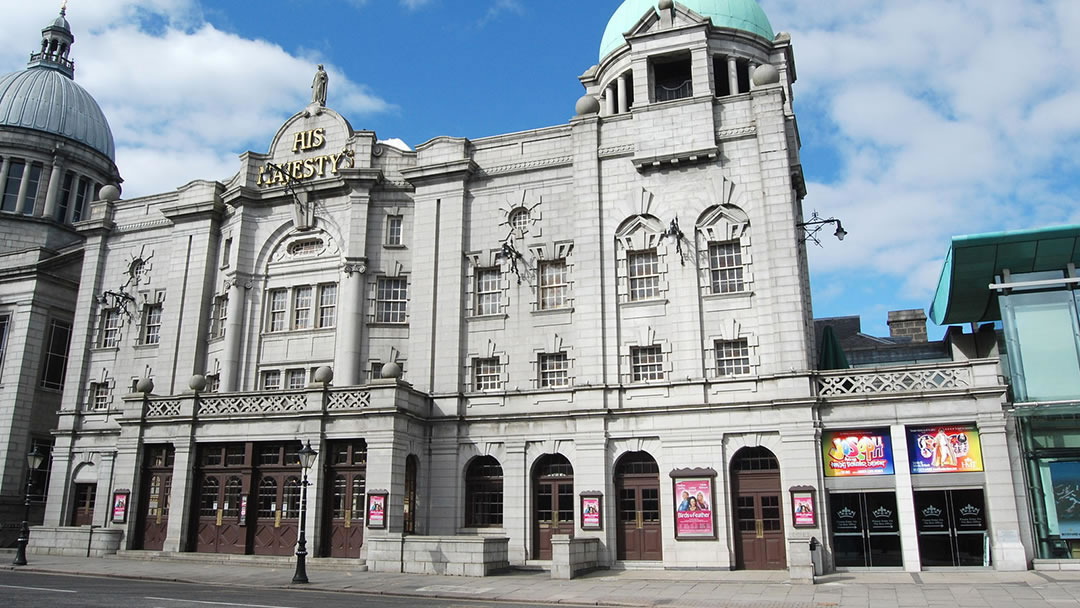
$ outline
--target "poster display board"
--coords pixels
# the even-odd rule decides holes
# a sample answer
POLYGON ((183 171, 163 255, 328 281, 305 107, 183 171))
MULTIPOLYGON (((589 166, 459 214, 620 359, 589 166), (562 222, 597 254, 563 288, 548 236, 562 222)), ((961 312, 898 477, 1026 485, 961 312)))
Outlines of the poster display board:
POLYGON ((112 523, 126 523, 128 510, 128 505, 130 494, 129 490, 119 490, 114 492, 112 503, 112 523))
POLYGON ((793 526, 797 528, 808 528, 817 527, 816 510, 816 491, 813 487, 807 486, 797 486, 790 489, 791 494, 792 518, 793 526))
POLYGON ((676 536, 676 540, 701 539, 713 539, 717 537, 716 523, 713 508, 715 501, 714 482, 716 473, 709 469, 692 469, 672 472, 676 536))
POLYGON ((1060 539, 1080 539, 1080 462, 1071 461, 1049 463, 1049 468, 1058 523, 1060 539))
POLYGON ((910 466, 912 474, 969 472, 983 472, 983 464, 978 430, 974 424, 917 427, 907 428, 910 466))
POLYGON ((580 496, 581 526, 582 530, 602 530, 602 495, 598 492, 583 492, 580 496))
POLYGON ((373 492, 368 494, 367 515, 367 527, 370 529, 385 529, 386 525, 386 510, 388 493, 384 492, 373 492))
POLYGON ((894 475, 894 469, 892 445, 889 428, 875 429, 843 430, 828 430, 823 432, 822 439, 823 461, 824 473, 826 477, 839 477, 881 475, 894 475))

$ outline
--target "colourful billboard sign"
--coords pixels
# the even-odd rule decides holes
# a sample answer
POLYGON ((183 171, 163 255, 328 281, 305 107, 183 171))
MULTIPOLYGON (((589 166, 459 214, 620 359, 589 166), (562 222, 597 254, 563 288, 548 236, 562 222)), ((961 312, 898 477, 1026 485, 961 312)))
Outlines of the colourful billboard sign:
POLYGON ((676 532, 677 538, 715 538, 714 518, 710 503, 713 499, 712 478, 684 478, 676 480, 675 484, 676 516, 676 532))
POLYGON ((1059 532, 1061 539, 1080 539, 1080 462, 1071 461, 1049 462, 1049 469, 1051 478, 1059 532))
POLYGON ((978 430, 974 424, 919 427, 911 427, 907 429, 910 467, 912 474, 935 473, 976 472, 984 471, 978 430))
POLYGON ((888 429, 864 429, 852 430, 824 431, 822 440, 824 474, 828 477, 837 477, 879 475, 893 475, 894 471, 891 437, 888 429))

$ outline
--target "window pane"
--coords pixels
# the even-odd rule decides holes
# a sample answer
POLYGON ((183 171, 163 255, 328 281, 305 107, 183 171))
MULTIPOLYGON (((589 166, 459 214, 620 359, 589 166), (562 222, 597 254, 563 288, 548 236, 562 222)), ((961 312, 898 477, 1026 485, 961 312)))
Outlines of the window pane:
POLYGON ((383 323, 406 323, 407 285, 406 280, 401 278, 391 278, 381 277, 377 284, 375 321, 383 323))
POLYGON ((386 244, 391 245, 402 245, 402 230, 403 218, 399 215, 392 215, 388 217, 387 226, 387 237, 386 244))
POLYGON ((501 366, 498 358, 486 358, 482 359, 474 359, 473 367, 474 375, 474 390, 478 391, 493 390, 499 390, 502 388, 501 373, 501 366))
POLYGON ((496 314, 500 311, 501 297, 501 271, 497 268, 486 268, 476 270, 476 307, 475 314, 479 316, 496 314))
POLYGON ((565 307, 568 293, 566 259, 560 259, 540 263, 540 285, 539 306, 540 310, 547 310, 565 307))
POLYGON ((67 357, 71 334, 71 325, 65 322, 53 320, 51 324, 44 371, 41 385, 46 388, 62 389, 66 372, 67 357))
POLYGON ((716 361, 717 376, 729 376, 750 374, 750 366, 748 341, 744 339, 731 341, 716 341, 714 345, 716 361))
POLYGON ((640 382, 664 379, 663 362, 663 355, 660 346, 641 347, 635 347, 631 349, 631 362, 632 380, 635 382, 640 382))
POLYGON ((660 284, 658 254, 656 248, 638 252, 629 252, 628 257, 629 293, 631 301, 651 299, 658 298, 660 294, 659 289, 660 284))
POLYGON ((270 332, 282 331, 286 330, 287 291, 283 289, 270 291, 270 307, 269 330, 270 332))
POLYGON ((569 365, 567 355, 564 351, 559 353, 541 354, 539 358, 540 372, 540 387, 561 387, 569 385, 569 380, 568 373, 569 365))
POLYGON ((143 344, 158 344, 160 341, 160 336, 162 307, 161 303, 160 304, 147 305, 144 312, 144 321, 143 344))
POLYGON ((312 287, 307 286, 303 287, 297 287, 294 292, 294 321, 293 325, 294 329, 306 329, 311 328, 312 324, 311 311, 313 292, 312 287))
POLYGON ((336 323, 336 308, 337 284, 327 284, 320 286, 319 305, 319 328, 333 327, 336 323))
POLYGON ((100 346, 104 348, 114 348, 119 346, 120 336, 120 315, 118 309, 107 309, 102 312, 100 346))
POLYGON ((711 243, 709 251, 711 286, 712 293, 732 293, 744 291, 743 270, 741 256, 741 249, 739 241, 711 243))

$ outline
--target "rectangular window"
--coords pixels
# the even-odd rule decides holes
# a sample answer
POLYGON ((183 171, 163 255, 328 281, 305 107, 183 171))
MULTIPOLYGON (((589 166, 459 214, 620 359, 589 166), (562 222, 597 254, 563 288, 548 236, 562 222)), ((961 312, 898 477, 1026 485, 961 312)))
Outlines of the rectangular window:
POLYGON ((631 352, 631 369, 633 382, 644 382, 662 380, 664 379, 662 348, 658 345, 644 347, 632 347, 631 352))
POLYGON ((269 331, 273 332, 286 331, 286 318, 288 302, 288 297, 287 290, 283 289, 278 289, 270 291, 270 302, 269 331))
POLYGON ((540 387, 564 387, 569 385, 569 361, 566 352, 561 352, 557 353, 548 353, 540 354, 539 359, 539 379, 540 387))
POLYGON ((120 313, 118 309, 110 308, 102 311, 101 317, 99 346, 103 348, 115 348, 119 346, 120 340, 120 313))
POLYGON ((631 301, 645 300, 658 298, 660 294, 659 287, 660 283, 658 254, 656 248, 642 251, 629 252, 628 257, 629 293, 631 301))
POLYGON ((727 341, 716 341, 714 345, 715 351, 717 376, 723 377, 750 374, 750 366, 748 340, 744 339, 727 341))
MULTIPOLYGON (((2 374, 5 358, 7 337, 10 318, 10 315, 5 314, 0 316, 0 374, 2 374)), ((2 375, 0 375, 0 381, 4 380, 3 379, 2 375)))
POLYGON ((291 369, 286 372, 287 389, 303 389, 306 385, 306 371, 303 369, 291 369))
POLYGON ((293 329, 310 329, 312 326, 312 320, 313 288, 309 286, 295 288, 293 301, 294 303, 294 316, 293 329))
POLYGON ((222 268, 226 268, 230 266, 231 251, 233 240, 232 238, 227 238, 224 242, 222 249, 222 254, 220 266, 222 268))
POLYGON ((108 382, 96 382, 90 384, 90 397, 88 405, 90 410, 95 411, 103 411, 108 409, 110 401, 110 392, 108 382))
POLYGON ((41 387, 59 390, 63 388, 71 334, 71 324, 66 322, 53 320, 50 325, 41 387))
POLYGON ((220 383, 220 374, 208 374, 204 377, 206 377, 207 384, 204 392, 212 393, 216 393, 219 391, 220 383))
POLYGON ((539 267, 540 282, 539 305, 540 310, 548 310, 566 307, 569 287, 567 281, 567 267, 565 258, 548 261, 540 262, 539 267))
POLYGON ((27 186, 26 194, 24 199, 22 212, 27 215, 33 215, 35 204, 40 184, 43 167, 38 164, 31 164, 29 171, 30 171, 27 186))
POLYGON ((387 220, 386 245, 399 246, 403 244, 402 236, 403 224, 403 216, 399 215, 389 215, 387 220))
POLYGON ((475 315, 479 316, 499 314, 501 302, 501 271, 497 268, 483 268, 476 270, 475 280, 476 292, 475 315))
POLYGON ((405 278, 396 278, 380 277, 377 282, 375 314, 375 321, 381 323, 406 323, 407 289, 407 283, 405 278))
POLYGON ((25 168, 25 162, 20 160, 12 160, 10 163, 6 183, 0 185, 3 186, 2 197, 0 197, 0 210, 4 211, 13 212, 17 211, 16 207, 18 193, 25 168))
POLYGON ((381 375, 383 366, 383 363, 379 362, 372 362, 370 372, 370 381, 381 379, 381 375))
POLYGON ((216 338, 221 338, 225 336, 229 300, 228 295, 215 296, 214 313, 214 317, 212 320, 211 337, 216 338))
POLYGON ((60 198, 58 202, 55 220, 62 223, 66 222, 67 214, 69 207, 69 203, 71 199, 75 176, 70 172, 66 172, 60 198))
POLYGON ((709 255, 711 286, 712 293, 718 294, 742 292, 745 288, 740 244, 738 240, 733 241, 709 243, 709 255))
POLYGON ((142 343, 148 345, 154 345, 159 344, 160 338, 162 307, 162 303, 145 304, 144 311, 142 339, 142 343))
POLYGON ((502 386, 501 371, 501 366, 498 358, 478 358, 473 360, 473 387, 475 391, 501 390, 502 386))
POLYGON ((86 178, 79 179, 74 206, 72 213, 72 222, 77 222, 81 221, 84 211, 86 201, 89 196, 90 185, 90 180, 86 178))
POLYGON ((336 322, 336 310, 337 284, 324 284, 319 287, 319 321, 318 325, 321 329, 335 326, 336 322))
POLYGON ((262 375, 262 386, 263 390, 277 390, 281 389, 281 372, 278 370, 271 370, 269 371, 264 371, 262 375))

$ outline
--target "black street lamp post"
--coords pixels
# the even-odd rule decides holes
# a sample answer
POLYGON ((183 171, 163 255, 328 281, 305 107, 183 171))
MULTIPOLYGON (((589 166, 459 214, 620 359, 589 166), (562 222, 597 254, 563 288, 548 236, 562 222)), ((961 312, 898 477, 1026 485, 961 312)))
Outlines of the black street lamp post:
POLYGON ((306 571, 306 511, 308 476, 308 472, 317 457, 317 453, 311 446, 309 441, 298 453, 303 470, 299 536, 296 555, 297 559, 296 570, 291 583, 298 584, 305 584, 309 582, 306 571))
POLYGON ((26 486, 26 490, 24 504, 24 515, 18 540, 17 550, 13 565, 19 566, 27 565, 26 550, 29 540, 30 531, 29 528, 29 521, 31 502, 31 493, 33 481, 33 472, 38 469, 46 456, 41 453, 38 446, 34 446, 34 450, 27 454, 27 462, 29 467, 26 486))

